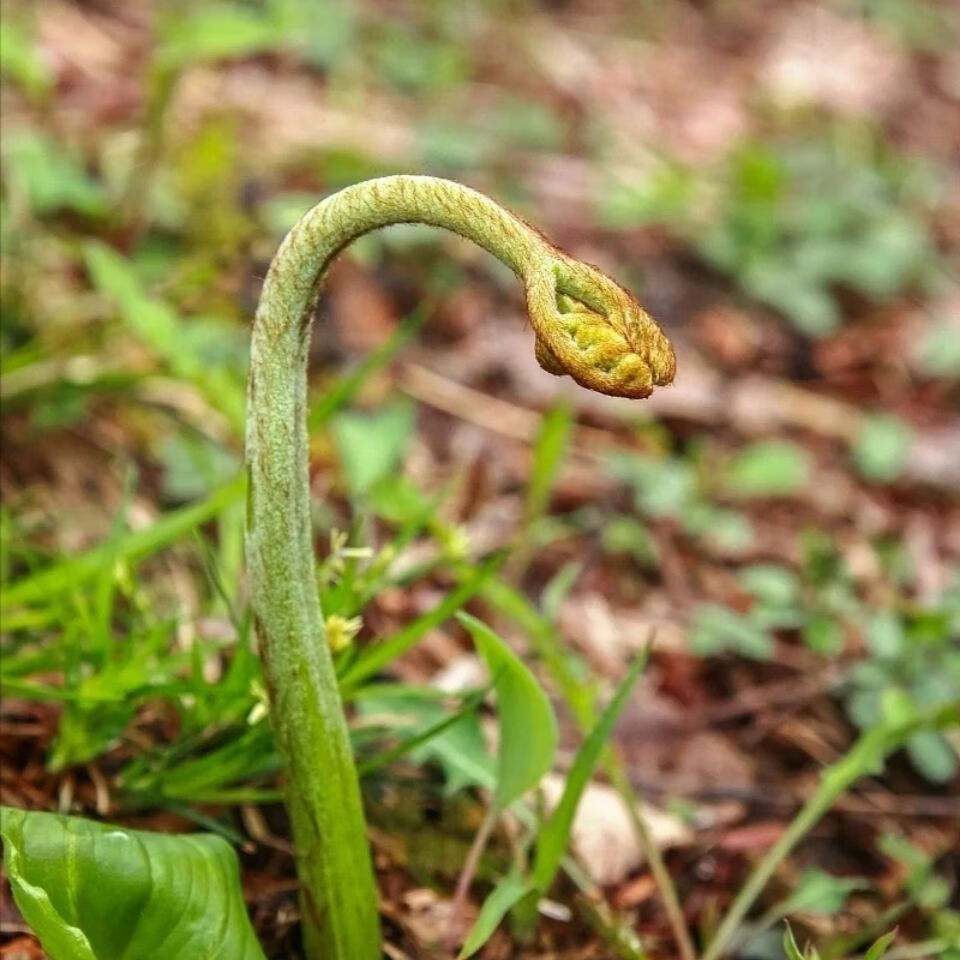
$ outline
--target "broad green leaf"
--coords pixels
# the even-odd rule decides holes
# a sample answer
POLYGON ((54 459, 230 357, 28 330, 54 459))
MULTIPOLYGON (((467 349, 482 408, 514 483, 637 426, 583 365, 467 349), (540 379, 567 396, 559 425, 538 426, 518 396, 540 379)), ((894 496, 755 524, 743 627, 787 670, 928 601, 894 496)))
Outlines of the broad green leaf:
POLYGON ((533 889, 523 877, 518 868, 514 866, 510 873, 505 876, 486 899, 476 922, 462 948, 457 960, 465 960, 479 950, 491 936, 508 911, 533 889))
POLYGON ((213 835, 169 835, 131 830, 78 818, 2 807, 0 811, 0 830, 4 843, 4 861, 16 902, 52 960, 245 960, 264 959, 243 904, 235 855, 227 842, 213 835))
POLYGON ((513 620, 526 634, 534 652, 559 686, 564 700, 573 712, 582 728, 587 729, 593 724, 595 715, 594 706, 596 696, 595 681, 586 665, 567 648, 553 623, 536 608, 525 595, 500 579, 490 579, 481 591, 484 599, 502 613, 513 620))
POLYGON ((741 511, 719 508, 710 503, 702 502, 691 504, 682 519, 684 527, 687 531, 713 547, 727 553, 743 553, 754 543, 754 532, 750 519, 741 511))
POLYGON ((479 652, 486 662, 497 694, 499 735, 497 784, 494 796, 496 806, 503 810, 534 786, 552 766, 557 740, 556 720, 550 702, 531 672, 501 638, 482 622, 467 614, 461 612, 457 617, 469 632, 479 652))
POLYGON ((193 501, 201 498, 236 476, 240 468, 239 456, 230 449, 197 432, 184 429, 164 435, 153 446, 154 452, 165 468, 164 491, 169 498, 179 502, 193 501))
POLYGON ((527 99, 516 96, 503 96, 490 117, 492 132, 499 142, 513 144, 525 148, 537 150, 560 150, 566 128, 552 108, 534 99, 527 99))
POLYGON ((741 281, 749 293, 786 315, 799 332, 811 338, 818 338, 830 333, 839 325, 841 318, 835 299, 818 281, 806 278, 799 274, 795 265, 788 260, 765 258, 745 270, 741 281))
POLYGON ((632 178, 625 182, 612 182, 599 194, 597 212, 601 222, 613 230, 652 222, 682 224, 688 219, 695 199, 697 184, 696 173, 674 162, 665 159, 657 162, 643 179, 632 178))
POLYGON ((468 128, 462 122, 456 123, 435 119, 423 123, 418 132, 417 143, 420 162, 426 168, 454 171, 480 167, 489 162, 494 153, 493 144, 488 136, 477 130, 468 128))
POLYGON ((358 773, 362 777, 408 752, 414 763, 436 762, 444 772, 446 780, 445 793, 449 796, 467 785, 477 785, 491 790, 495 784, 493 757, 489 754, 475 710, 483 696, 483 691, 469 698, 452 715, 444 706, 436 690, 431 697, 408 685, 386 685, 371 685, 358 691, 356 702, 358 713, 368 718, 380 715, 388 718, 390 734, 395 737, 404 735, 394 747, 358 764, 358 773))
POLYGON ((568 774, 562 796, 555 810, 538 834, 534 867, 532 876, 533 884, 541 894, 546 894, 554 878, 568 843, 576 811, 583 792, 589 782, 616 723, 646 663, 648 654, 644 652, 636 658, 626 673, 593 729, 578 751, 568 774))

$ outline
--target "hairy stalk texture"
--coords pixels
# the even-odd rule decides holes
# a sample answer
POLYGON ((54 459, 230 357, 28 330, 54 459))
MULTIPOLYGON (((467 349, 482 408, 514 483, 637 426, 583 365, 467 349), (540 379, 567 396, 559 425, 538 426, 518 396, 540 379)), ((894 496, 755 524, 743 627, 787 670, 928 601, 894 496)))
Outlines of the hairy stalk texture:
POLYGON ((418 222, 444 228, 474 241, 509 266, 523 282, 540 365, 553 374, 567 374, 583 386, 612 396, 643 397, 674 378, 675 360, 671 344, 632 296, 598 269, 567 256, 526 223, 481 194, 456 183, 424 176, 394 176, 360 183, 331 196, 306 213, 286 237, 272 263, 263 288, 253 330, 246 434, 248 480, 247 549, 255 627, 271 701, 271 715, 287 777, 287 792, 301 884, 305 946, 309 960, 378 960, 381 956, 376 892, 355 768, 331 656, 325 638, 314 563, 308 475, 308 441, 306 421, 306 365, 314 303, 330 262, 358 236, 393 223, 418 222))

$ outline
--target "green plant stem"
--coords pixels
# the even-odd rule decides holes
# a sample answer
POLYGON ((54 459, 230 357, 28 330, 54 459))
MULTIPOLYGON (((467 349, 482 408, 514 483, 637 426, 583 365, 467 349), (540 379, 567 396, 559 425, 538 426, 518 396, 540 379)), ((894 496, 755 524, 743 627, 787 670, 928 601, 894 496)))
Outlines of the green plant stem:
MULTIPOLYGON (((582 732, 587 734, 595 722, 595 700, 571 670, 569 656, 553 624, 518 593, 498 579, 488 583, 484 591, 485 598, 503 613, 515 620, 527 631, 537 655, 547 667, 582 732)), ((696 952, 680 903, 677 891, 658 847, 643 816, 640 798, 630 782, 619 757, 608 748, 603 761, 608 778, 622 799, 639 845, 654 878, 682 960, 694 960, 696 952)))
POLYGON ((447 936, 447 946, 452 952, 461 935, 461 927, 464 909, 472 882, 474 878, 482 856, 502 811, 495 803, 491 803, 475 836, 463 865, 451 903, 447 936))
POLYGON ((700 960, 718 960, 728 948, 745 916, 780 864, 800 841, 817 823, 839 797, 862 776, 880 771, 885 757, 900 746, 916 730, 930 726, 940 726, 960 721, 960 707, 942 708, 931 716, 923 718, 912 716, 905 720, 876 727, 861 735, 845 756, 824 771, 817 791, 804 806, 777 841, 759 862, 738 894, 704 954, 700 960))
POLYGON ((448 229, 477 243, 508 265, 523 281, 540 364, 554 374, 568 374, 584 386, 611 395, 642 397, 672 379, 676 365, 672 347, 652 320, 626 291, 597 269, 565 255, 520 219, 478 193, 455 183, 427 177, 395 176, 358 184, 329 197, 303 216, 283 241, 265 281, 253 328, 246 431, 248 486, 246 537, 254 626, 264 666, 278 748, 287 776, 287 794, 300 881, 305 951, 309 960, 378 960, 380 955, 377 898, 356 771, 330 652, 325 641, 313 553, 308 462, 306 367, 314 302, 331 260, 356 237, 392 223, 420 222, 448 229))
POLYGON ((631 783, 619 758, 611 752, 606 763, 606 770, 612 784, 620 795, 627 810, 633 829, 656 884, 675 939, 683 960, 696 960, 696 951, 686 921, 676 888, 668 871, 660 849, 651 833, 642 810, 643 800, 631 783))

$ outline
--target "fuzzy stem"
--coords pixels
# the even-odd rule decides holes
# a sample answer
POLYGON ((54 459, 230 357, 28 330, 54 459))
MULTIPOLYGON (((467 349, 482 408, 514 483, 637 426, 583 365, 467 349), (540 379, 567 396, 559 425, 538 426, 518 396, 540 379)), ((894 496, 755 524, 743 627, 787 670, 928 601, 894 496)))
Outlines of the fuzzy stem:
POLYGON ((263 288, 253 330, 247 416, 247 554, 255 628, 271 703, 271 716, 288 781, 287 792, 300 881, 305 949, 309 960, 377 960, 380 956, 377 896, 366 835, 357 775, 331 656, 325 641, 313 556, 306 415, 306 365, 314 301, 331 260, 358 235, 398 222, 421 222, 448 229, 479 244, 503 261, 523 280, 540 363, 553 373, 566 373, 587 387, 609 394, 639 397, 673 378, 673 350, 656 325, 629 294, 602 273, 563 254, 526 223, 477 192, 452 182, 417 176, 394 176, 358 184, 331 196, 309 211, 288 234, 272 263, 263 288))

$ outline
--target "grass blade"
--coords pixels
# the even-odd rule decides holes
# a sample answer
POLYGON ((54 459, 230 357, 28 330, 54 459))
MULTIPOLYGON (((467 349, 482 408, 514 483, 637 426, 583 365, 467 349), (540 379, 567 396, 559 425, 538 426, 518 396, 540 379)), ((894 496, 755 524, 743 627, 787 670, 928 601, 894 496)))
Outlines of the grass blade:
POLYGON ((532 881, 541 894, 546 894, 554 878, 568 844, 575 814, 581 797, 593 774, 612 733, 615 724, 627 702, 634 687, 648 660, 649 647, 634 660, 593 729, 578 751, 568 775, 563 793, 555 810, 538 834, 532 881))
POLYGON ((245 478, 240 475, 232 481, 214 492, 203 500, 166 514, 150 527, 115 538, 90 550, 31 575, 5 588, 0 599, 0 608, 4 609, 43 600, 76 588, 81 582, 97 576, 108 558, 115 562, 136 560, 149 555, 179 539, 187 533, 219 514, 224 508, 242 497, 245 487, 245 478))

